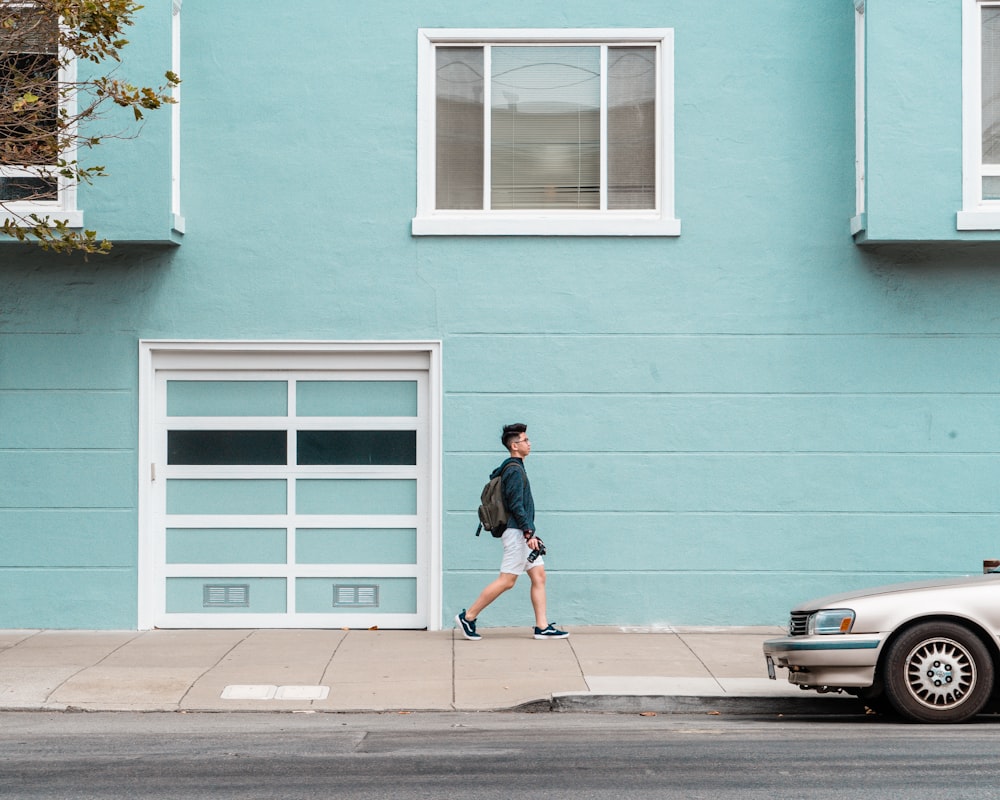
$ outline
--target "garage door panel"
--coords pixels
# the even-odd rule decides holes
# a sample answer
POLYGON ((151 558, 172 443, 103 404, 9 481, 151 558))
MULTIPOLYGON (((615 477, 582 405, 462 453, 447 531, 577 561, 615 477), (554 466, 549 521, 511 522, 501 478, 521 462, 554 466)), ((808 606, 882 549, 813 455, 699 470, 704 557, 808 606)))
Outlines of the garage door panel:
POLYGON ((418 385, 416 381, 367 381, 349 380, 319 381, 299 380, 296 385, 296 410, 298 415, 304 417, 326 416, 333 417, 416 417, 418 412, 418 385))
POLYGON ((417 610, 417 582, 415 578, 363 576, 345 578, 301 578, 296 581, 296 608, 300 614, 328 614, 332 612, 351 612, 364 611, 374 614, 415 614, 417 610))
POLYGON ((229 380, 220 381, 206 380, 169 380, 166 389, 166 405, 167 415, 173 417, 211 417, 286 416, 288 407, 287 381, 229 380))
POLYGON ((296 532, 296 554, 295 559, 297 564, 417 564, 417 528, 299 528, 296 532))
POLYGON ((172 465, 232 466, 237 465, 283 465, 287 463, 287 434, 285 430, 193 430, 175 429, 167 432, 167 464, 172 465))
POLYGON ((167 528, 166 533, 166 564, 284 564, 287 559, 287 530, 283 528, 278 529, 258 528, 167 528))
POLYGON ((410 515, 417 513, 417 481, 396 479, 301 479, 296 481, 296 513, 308 515, 340 515, 391 514, 410 515))
POLYGON ((305 465, 417 465, 417 442, 415 430, 308 430, 297 432, 297 464, 305 465))
POLYGON ((166 514, 173 515, 262 515, 285 514, 287 506, 287 481, 262 479, 168 479, 166 489, 166 514))
POLYGON ((213 614, 285 613, 287 609, 287 580, 281 577, 217 576, 193 577, 169 577, 166 581, 166 613, 213 614))

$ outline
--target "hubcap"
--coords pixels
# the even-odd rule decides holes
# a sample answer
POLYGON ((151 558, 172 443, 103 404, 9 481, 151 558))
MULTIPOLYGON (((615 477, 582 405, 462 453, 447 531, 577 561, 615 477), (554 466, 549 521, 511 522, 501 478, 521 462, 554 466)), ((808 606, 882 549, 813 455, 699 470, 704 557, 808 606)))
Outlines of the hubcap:
POLYGON ((923 705, 939 709, 957 706, 966 700, 976 681, 976 666, 968 651, 957 642, 949 639, 933 639, 921 643, 912 650, 906 660, 907 686, 912 696, 923 705))

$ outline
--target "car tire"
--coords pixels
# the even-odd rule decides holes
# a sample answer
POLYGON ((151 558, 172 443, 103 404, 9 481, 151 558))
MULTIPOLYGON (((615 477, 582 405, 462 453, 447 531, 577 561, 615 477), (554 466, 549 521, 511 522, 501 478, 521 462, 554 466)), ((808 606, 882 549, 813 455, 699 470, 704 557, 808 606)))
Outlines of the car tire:
POLYGON ((994 664, 986 645, 970 630, 956 623, 944 622, 926 622, 906 631, 889 646, 884 664, 885 694, 890 703, 903 718, 914 722, 955 723, 966 721, 982 711, 992 695, 994 679, 994 664))

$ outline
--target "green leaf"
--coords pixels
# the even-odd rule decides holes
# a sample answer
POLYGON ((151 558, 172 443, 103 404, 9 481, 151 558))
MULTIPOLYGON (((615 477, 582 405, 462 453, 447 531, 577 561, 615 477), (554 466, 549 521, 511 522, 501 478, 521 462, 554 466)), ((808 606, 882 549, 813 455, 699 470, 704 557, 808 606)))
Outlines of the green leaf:
POLYGON ((27 92, 15 101, 13 105, 14 111, 23 111, 28 106, 37 103, 40 99, 38 96, 30 92, 27 92))

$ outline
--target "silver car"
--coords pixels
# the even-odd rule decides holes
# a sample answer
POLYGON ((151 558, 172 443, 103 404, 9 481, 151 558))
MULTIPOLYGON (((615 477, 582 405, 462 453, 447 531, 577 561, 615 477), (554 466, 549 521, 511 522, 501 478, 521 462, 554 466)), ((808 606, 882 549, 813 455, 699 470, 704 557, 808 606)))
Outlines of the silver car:
POLYGON ((792 609, 788 636, 766 641, 763 646, 769 677, 776 679, 776 668, 787 668, 789 683, 820 692, 841 691, 858 696, 870 709, 917 722, 952 723, 965 721, 984 710, 994 695, 996 675, 1000 673, 1000 573, 991 573, 966 577, 905 583, 840 594, 809 601, 792 609))

